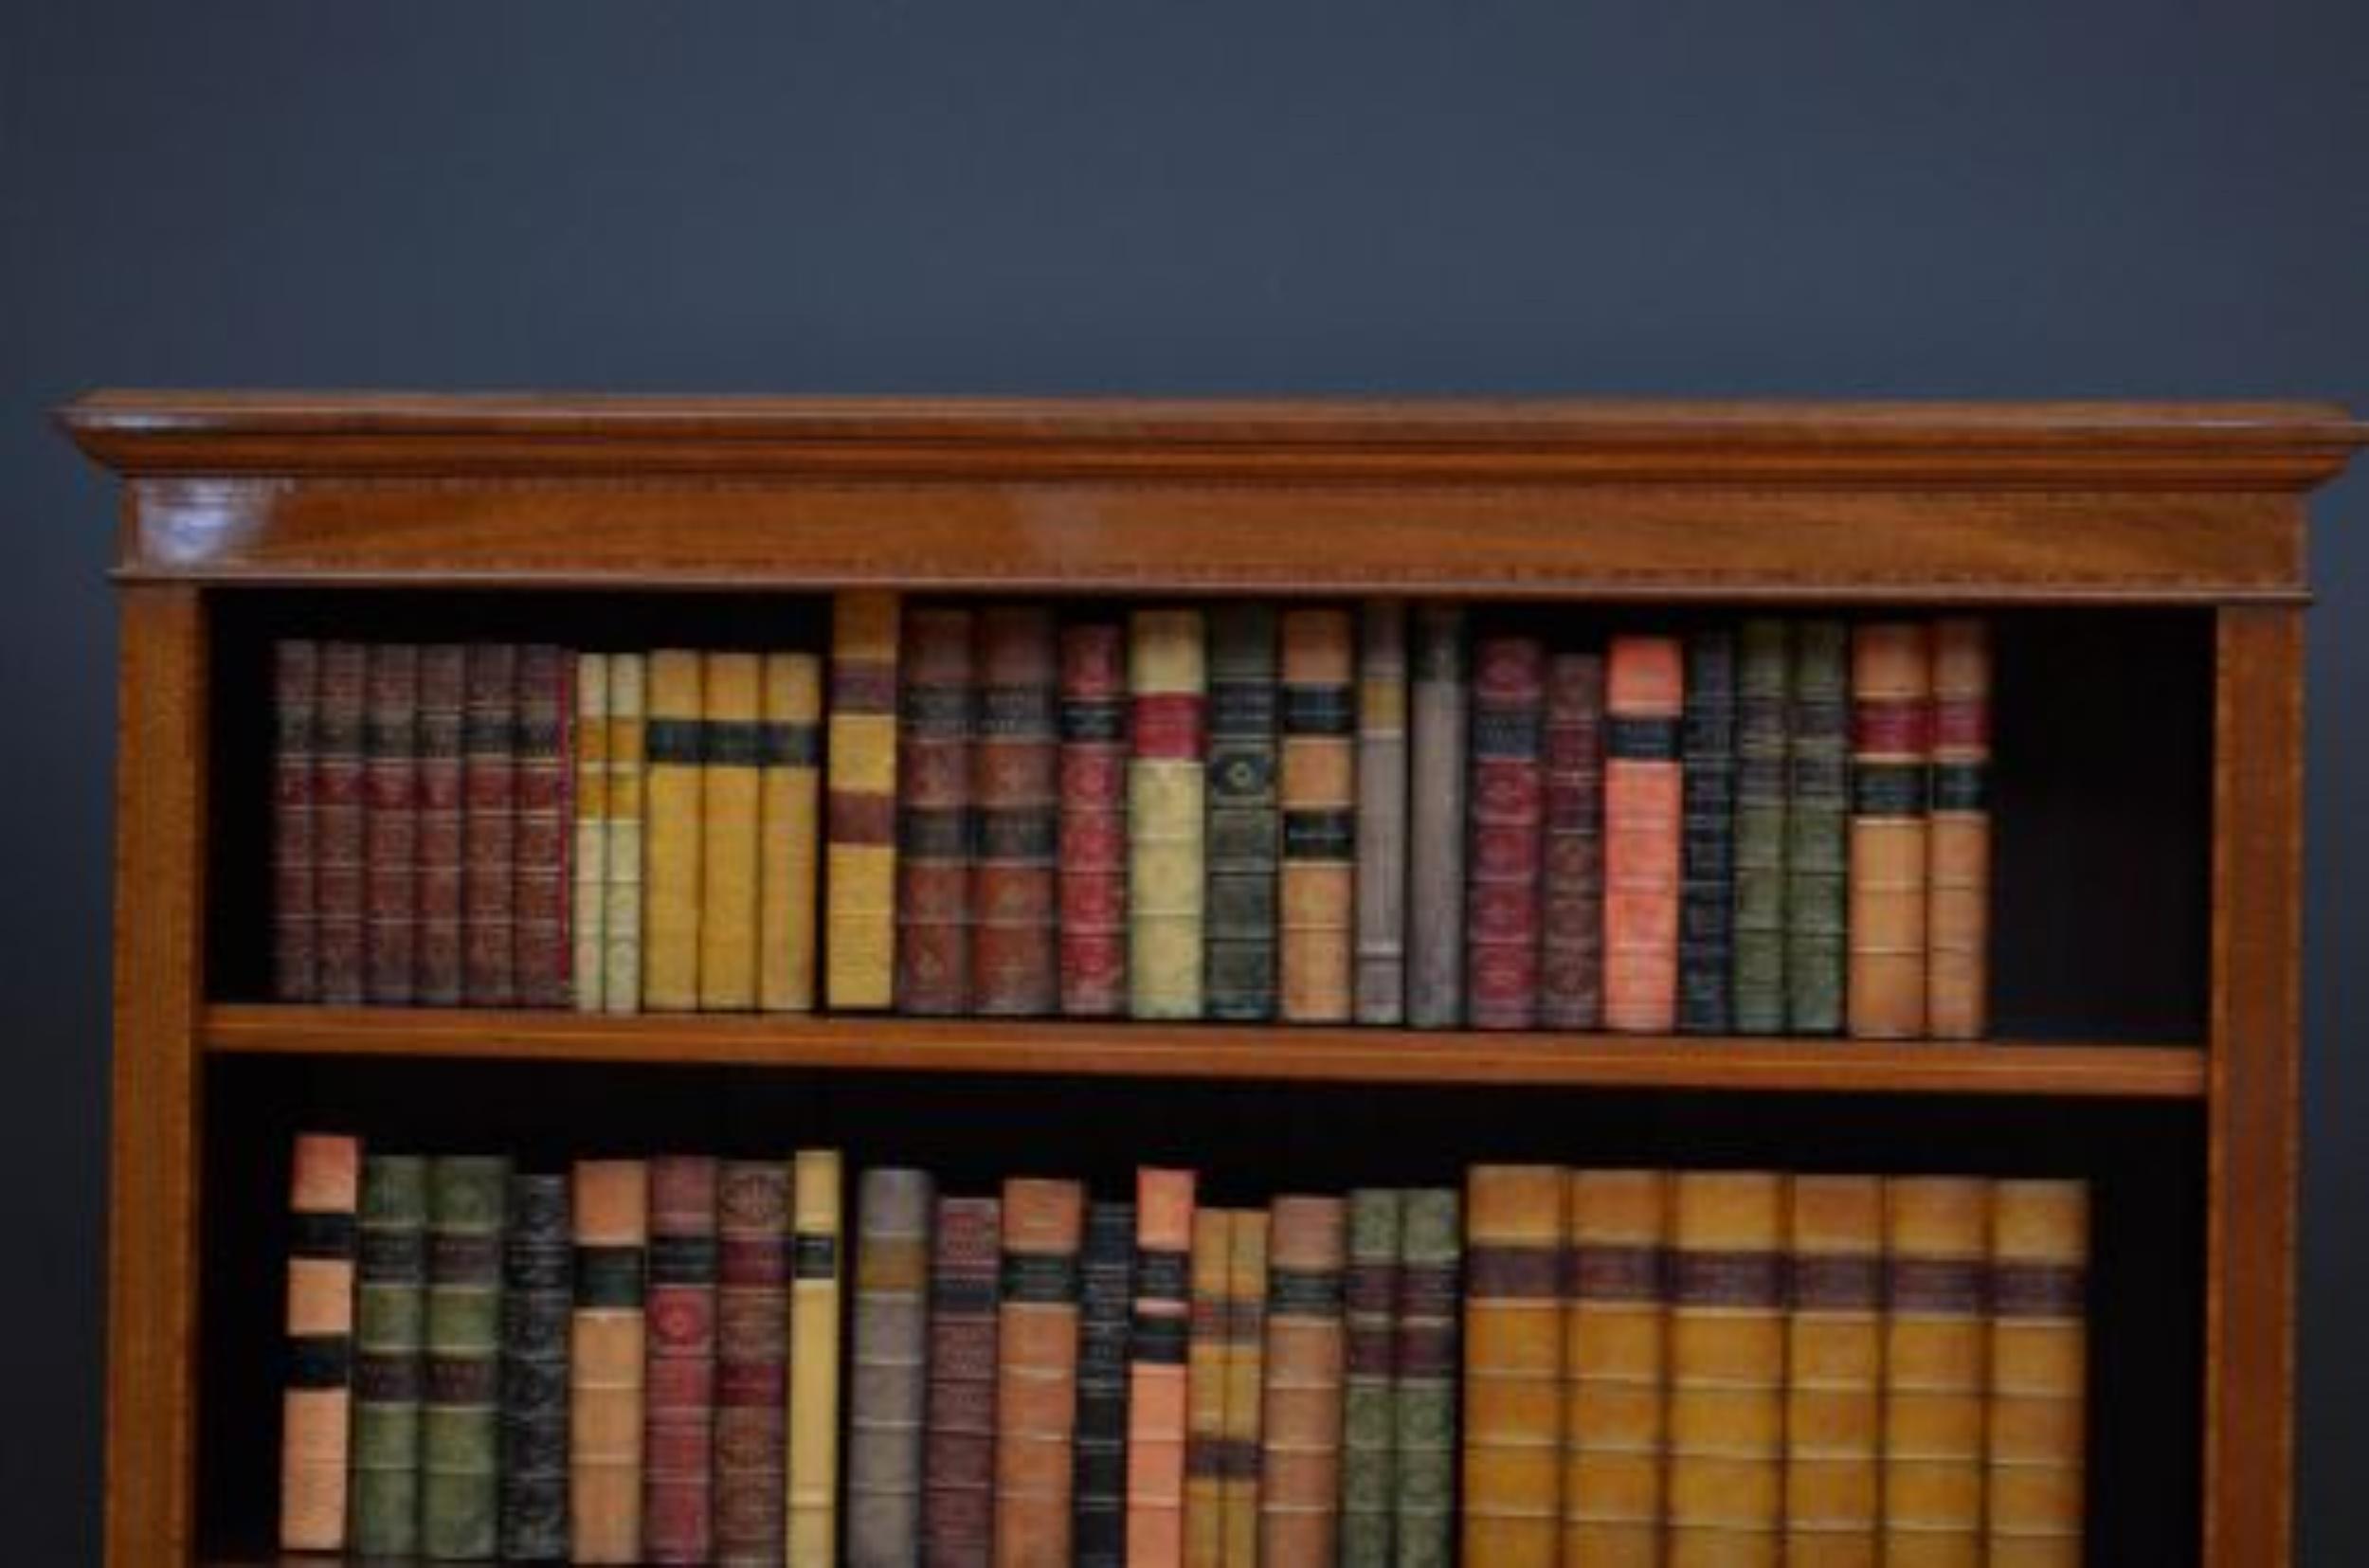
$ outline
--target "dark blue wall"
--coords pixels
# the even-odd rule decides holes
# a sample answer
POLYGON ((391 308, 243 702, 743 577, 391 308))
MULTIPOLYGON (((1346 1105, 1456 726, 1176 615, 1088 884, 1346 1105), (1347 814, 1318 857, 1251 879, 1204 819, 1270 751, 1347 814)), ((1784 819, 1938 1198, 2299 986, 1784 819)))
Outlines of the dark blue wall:
MULTIPOLYGON (((0 17, 0 712, 9 716, 1 885, 0 1234, 9 1240, 0 1371, 13 1440, 0 1447, 0 1506, 15 1561, 78 1563, 96 1555, 105 1056, 111 496, 41 421, 44 406, 89 384, 831 390, 1560 392, 2338 397, 2369 410, 2369 9, 2356 3, 1673 6, 1626 0, 1492 5, 771 4, 13 4, 0 17)), ((2316 557, 2309 1097, 2302 1398, 2302 1559, 2316 1565, 2368 1562, 2369 1254, 2360 1218, 2369 1126, 2369 478, 2329 495, 2316 557)))

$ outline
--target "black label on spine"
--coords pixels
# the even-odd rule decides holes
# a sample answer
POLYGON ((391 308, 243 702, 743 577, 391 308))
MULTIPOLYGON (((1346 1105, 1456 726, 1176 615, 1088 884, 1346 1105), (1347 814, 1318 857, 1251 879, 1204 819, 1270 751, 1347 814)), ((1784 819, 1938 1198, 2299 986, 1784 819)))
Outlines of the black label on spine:
POLYGON ((1338 1315, 1342 1309, 1343 1275, 1335 1270, 1313 1271, 1288 1269, 1270 1269, 1268 1301, 1270 1313, 1303 1315, 1338 1315))
POLYGON ((1354 852, 1355 818, 1351 809, 1322 811, 1286 811, 1283 820, 1284 857, 1306 860, 1348 860, 1354 852))
POLYGON ((1679 759, 1679 722, 1670 716, 1642 716, 1608 713, 1605 723, 1606 752, 1610 759, 1632 761, 1673 761, 1679 759))
POLYGON ((1075 1303, 1077 1297, 1077 1271, 1076 1255, 1005 1253, 1002 1256, 1001 1276, 1002 1294, 1004 1301, 1023 1304, 1058 1305, 1075 1303))
POLYGON ((644 757, 648 764, 696 765, 702 760, 702 723, 696 719, 651 716, 644 723, 644 757))
POLYGON ((1859 816, 1885 817, 1916 817, 1927 810, 1927 771, 1924 764, 1861 763, 1854 769, 1852 796, 1854 812, 1859 816))
POLYGON ((291 1215, 289 1251, 292 1256, 310 1259, 343 1260, 354 1257, 356 1243, 356 1217, 350 1212, 294 1211, 291 1215))
POLYGON ((794 1235, 791 1244, 791 1273, 794 1280, 830 1280, 838 1277, 839 1270, 838 1237, 832 1235, 805 1233, 794 1235))
POLYGON ((352 1337, 341 1334, 294 1336, 286 1343, 284 1381, 289 1388, 300 1390, 342 1389, 348 1385, 353 1362, 352 1337))
POLYGON ((1291 734, 1308 736, 1347 736, 1354 732, 1355 711, 1353 692, 1346 687, 1328 685, 1324 686, 1287 686, 1282 688, 1283 729, 1291 734))
POLYGON ((1184 1365, 1187 1360, 1188 1319, 1176 1316, 1147 1316, 1138 1313, 1133 1320, 1130 1343, 1132 1359, 1137 1361, 1165 1365, 1184 1365))
POLYGON ((1142 1249, 1136 1253, 1135 1273, 1137 1296, 1144 1299, 1183 1302, 1189 1298, 1189 1257, 1185 1252, 1164 1249, 1142 1249))
POLYGON ((1063 701, 1060 710, 1060 740, 1070 744, 1119 744, 1126 739, 1125 704, 1123 698, 1073 698, 1063 701))
POLYGON ((1933 765, 1930 776, 1930 809, 1937 813, 1978 813, 1989 810, 1989 768, 1981 763, 1943 762, 1933 765))
POLYGON ((644 1298, 644 1250, 638 1246, 581 1246, 575 1249, 575 1304, 578 1308, 606 1309, 632 1309, 642 1307, 644 1298))

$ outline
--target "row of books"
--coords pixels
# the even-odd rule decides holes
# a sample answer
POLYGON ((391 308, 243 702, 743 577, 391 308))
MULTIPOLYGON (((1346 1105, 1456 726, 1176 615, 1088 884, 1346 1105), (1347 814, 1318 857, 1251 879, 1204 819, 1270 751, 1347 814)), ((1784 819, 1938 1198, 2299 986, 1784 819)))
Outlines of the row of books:
POLYGON ((1118 1017, 1520 1029, 1979 1037, 1986 1028, 1991 653, 1986 622, 1771 617, 1570 648, 1454 604, 1275 605, 1255 602, 1058 613, 1048 604, 903 604, 886 594, 839 595, 829 669, 815 653, 289 642, 278 644, 276 994, 293 1001, 570 1005, 588 1010, 891 1010, 921 1016, 1118 1017))
POLYGON ((523 1174, 503 1158, 365 1154, 353 1137, 310 1134, 295 1148, 280 1532, 283 1548, 434 1559, 968 1568, 1414 1568, 1716 1563, 2079 1564, 2082 1555, 2089 1193, 2079 1181, 1474 1166, 1463 1190, 1372 1188, 1230 1208, 1200 1202, 1192 1171, 1142 1169, 1130 1201, 1094 1199, 1077 1181, 1013 1177, 989 1195, 943 1194, 928 1171, 874 1167, 858 1184, 851 1301, 842 1314, 841 1159, 823 1150, 782 1160, 581 1160, 567 1174, 523 1174))

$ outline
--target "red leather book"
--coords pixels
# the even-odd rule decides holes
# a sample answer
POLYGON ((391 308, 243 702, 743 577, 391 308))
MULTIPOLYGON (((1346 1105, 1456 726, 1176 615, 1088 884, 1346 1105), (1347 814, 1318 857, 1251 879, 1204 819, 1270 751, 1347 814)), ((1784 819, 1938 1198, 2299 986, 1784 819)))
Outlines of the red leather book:
POLYGON ((417 771, 415 1000, 422 1004, 453 1006, 464 1000, 463 926, 465 841, 463 755, 466 648, 448 643, 424 646, 420 656, 417 771))
POLYGON ((969 610, 940 607, 909 609, 904 621, 898 732, 898 822, 895 990, 897 1011, 924 1015, 962 1015, 972 1001, 969 964, 973 824, 970 753, 974 718, 973 615, 969 610))
POLYGON ((716 1385, 717 1162, 707 1157, 663 1156, 650 1161, 642 1554, 653 1563, 704 1563, 713 1548, 712 1448, 716 1385))
POLYGON ((316 895, 316 843, 315 766, 320 666, 320 645, 310 640, 290 639, 278 641, 273 650, 273 709, 274 730, 272 845, 273 894, 273 997, 280 1001, 314 1001, 318 990, 317 909, 316 895))
POLYGON ((571 1007, 573 1002, 570 856, 572 835, 572 772, 573 660, 563 649, 548 644, 526 644, 517 651, 516 708, 514 952, 518 1000, 529 1006, 571 1007))
POLYGON ((515 955, 516 760, 516 649, 514 645, 479 643, 468 647, 464 696, 463 787, 463 977, 466 1000, 477 1006, 511 1006, 518 1001, 515 955))
POLYGON ((785 1483, 790 1166, 785 1160, 728 1161, 719 1168, 716 1211, 718 1239, 715 1405, 713 1465, 714 1546, 718 1564, 781 1568, 785 1544, 785 1483))
POLYGON ((928 1382, 920 1552, 925 1568, 986 1568, 993 1557, 994 1488, 998 1351, 998 1276, 1001 1243, 1000 1201, 994 1198, 945 1198, 938 1201, 930 1276, 928 1382))
POLYGON ((366 771, 365 749, 367 648, 354 641, 322 643, 313 775, 317 1000, 331 1004, 355 1004, 366 1000, 366 771))
POLYGON ((1058 805, 1060 753, 1056 710, 1059 657, 1053 613, 1043 606, 992 606, 979 612, 971 785, 976 825, 970 964, 976 1012, 1000 1016, 1042 1016, 1056 1011, 1058 1002, 1057 916, 1058 805))
POLYGON ((1539 1023, 1549 1029, 1581 1031, 1598 1029, 1601 1020, 1602 941, 1602 806, 1604 661, 1599 654, 1564 653, 1550 657, 1546 666, 1543 746, 1544 834, 1539 1023))
POLYGON ((416 745, 419 650, 409 644, 383 643, 369 649, 365 721, 366 989, 371 1002, 403 1005, 414 1000, 417 921, 416 869, 418 814, 416 745))
POLYGON ((1537 1022, 1540 944, 1540 873, 1544 844, 1541 763, 1545 652, 1535 638, 1497 636, 1480 639, 1474 649, 1471 731, 1470 861, 1467 913, 1468 1018, 1473 1028, 1500 1030, 1530 1028, 1537 1022))
POLYGON ((1058 960, 1061 1012, 1070 1017, 1116 1017, 1126 1011, 1128 923, 1126 772, 1128 742, 1126 628, 1114 620, 1069 624, 1061 633, 1059 707, 1058 960))
POLYGON ((1674 638, 1628 636, 1614 639, 1608 658, 1605 780, 1604 1027, 1618 1032, 1666 1033, 1674 1028, 1681 856, 1682 802, 1679 731, 1684 682, 1681 643, 1674 638))

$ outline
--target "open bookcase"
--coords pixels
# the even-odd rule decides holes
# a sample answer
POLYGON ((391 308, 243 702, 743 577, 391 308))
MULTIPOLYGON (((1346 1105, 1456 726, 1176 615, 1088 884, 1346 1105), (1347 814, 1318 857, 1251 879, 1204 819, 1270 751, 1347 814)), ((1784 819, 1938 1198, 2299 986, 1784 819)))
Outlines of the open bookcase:
POLYGON ((426 1149, 504 1146, 525 1157, 689 1145, 754 1155, 817 1142, 976 1182, 1034 1165, 1116 1184, 1139 1162, 1197 1164, 1218 1199, 1361 1181, 1452 1181, 1475 1160, 2076 1176, 2094 1192, 2088 1518, 2089 1561, 2255 1568, 2288 1560, 2306 498, 2369 434, 2333 407, 2295 405, 1784 405, 879 402, 97 393, 61 415, 83 449, 123 478, 106 1541, 116 1567, 273 1559, 281 1214, 294 1133, 326 1126, 426 1149), (268 657, 277 637, 549 639, 627 624, 649 644, 760 616, 814 626, 851 586, 938 595, 1475 599, 1604 618, 1792 607, 1982 610, 1998 629, 1997 838, 1990 1040, 1958 1043, 859 1016, 334 1008, 268 1001, 268 657))

